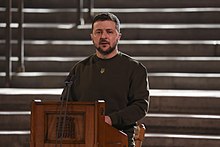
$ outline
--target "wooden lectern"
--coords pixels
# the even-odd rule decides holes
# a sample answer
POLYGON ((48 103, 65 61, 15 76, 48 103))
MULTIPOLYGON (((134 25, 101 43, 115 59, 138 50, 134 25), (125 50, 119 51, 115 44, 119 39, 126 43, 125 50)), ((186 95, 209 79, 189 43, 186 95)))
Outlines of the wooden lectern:
POLYGON ((60 114, 62 108, 61 106, 61 102, 49 102, 33 101, 32 105, 31 120, 31 138, 30 147, 60 147, 62 143, 62 147, 127 147, 128 145, 127 135, 116 129, 104 122, 105 105, 105 101, 91 102, 68 102, 66 106, 66 114, 60 114), (58 128, 62 125, 62 132, 58 128))

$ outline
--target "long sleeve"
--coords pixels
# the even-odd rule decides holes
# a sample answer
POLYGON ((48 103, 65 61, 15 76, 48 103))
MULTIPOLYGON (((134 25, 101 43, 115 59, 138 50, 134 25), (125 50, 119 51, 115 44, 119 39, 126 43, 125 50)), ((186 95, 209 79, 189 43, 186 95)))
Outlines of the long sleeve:
MULTIPOLYGON (((95 55, 89 57, 75 65, 71 71, 67 79, 73 75, 76 77, 70 91, 69 98, 70 101, 96 101, 101 99, 106 102, 106 108, 105 112, 107 116, 108 114, 112 120, 114 128, 122 129, 128 126, 132 127, 136 121, 144 117, 148 111, 149 103, 149 92, 148 77, 146 68, 140 63, 131 58, 125 54, 121 53, 111 59, 107 60, 98 59, 95 55), (102 68, 105 69, 105 73, 100 72, 102 68)), ((67 94, 64 88, 63 94, 67 94)))
POLYGON ((112 120, 113 126, 117 127, 115 128, 120 128, 124 126, 131 125, 135 122, 144 117, 146 114, 149 108, 149 86, 147 72, 146 68, 139 63, 139 65, 134 72, 131 77, 129 95, 128 100, 128 106, 123 109, 113 113, 109 115, 112 120))

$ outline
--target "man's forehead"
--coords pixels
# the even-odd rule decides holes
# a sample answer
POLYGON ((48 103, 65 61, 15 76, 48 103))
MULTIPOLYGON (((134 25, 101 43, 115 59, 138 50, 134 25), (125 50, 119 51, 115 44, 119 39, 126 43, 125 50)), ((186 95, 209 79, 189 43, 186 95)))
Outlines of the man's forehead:
POLYGON ((96 21, 93 26, 93 27, 100 28, 115 28, 116 25, 115 22, 108 20, 106 21, 96 21))

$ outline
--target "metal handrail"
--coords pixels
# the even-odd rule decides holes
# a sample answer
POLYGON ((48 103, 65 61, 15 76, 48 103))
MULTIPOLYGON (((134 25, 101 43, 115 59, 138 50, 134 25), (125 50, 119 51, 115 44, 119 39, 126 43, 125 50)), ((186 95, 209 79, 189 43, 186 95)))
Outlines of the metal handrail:
POLYGON ((6 87, 10 87, 11 76, 12 66, 11 56, 12 52, 11 40, 12 32, 11 28, 12 16, 11 8, 12 6, 12 0, 7 0, 6 13, 6 33, 7 31, 6 36, 6 78, 5 85, 6 87))
MULTIPOLYGON (((6 78, 5 85, 6 87, 10 87, 11 86, 12 72, 12 59, 11 61, 12 53, 12 30, 11 26, 12 22, 12 0, 7 0, 6 13, 6 33, 7 31, 6 38, 6 78)), ((24 72, 25 68, 24 63, 24 35, 23 24, 24 20, 23 9, 24 2, 23 0, 19 0, 18 11, 19 18, 18 27, 18 35, 19 33, 18 44, 19 53, 18 57, 19 59, 18 63, 17 72, 24 72)))
POLYGON ((24 31, 23 27, 24 19, 24 15, 23 11, 24 5, 24 0, 19 0, 18 12, 19 16, 20 20, 19 18, 18 33, 19 31, 18 35, 19 33, 18 44, 19 53, 18 57, 19 61, 18 62, 17 72, 23 72, 25 71, 24 60, 24 31))
POLYGON ((94 16, 94 12, 92 10, 94 7, 94 0, 90 0, 89 5, 89 14, 91 18, 94 16))
MULTIPOLYGON (((12 53, 12 30, 11 26, 12 20, 12 10, 11 12, 12 6, 12 0, 7 0, 6 13, 6 56, 6 76, 5 85, 6 87, 10 87, 11 86, 12 72, 12 59, 11 61, 12 53)), ((18 34, 19 32, 18 45, 19 52, 18 59, 19 59, 18 63, 17 72, 23 72, 25 71, 24 60, 24 28, 23 30, 24 16, 23 12, 24 4, 24 0, 19 0, 18 13, 19 17, 18 34)), ((78 0, 78 19, 76 23, 77 25, 81 25, 84 24, 83 11, 83 0, 78 0)), ((90 0, 88 8, 89 10, 88 12, 90 17, 93 17, 94 13, 93 14, 92 10, 94 7, 94 0, 90 0)))
MULTIPOLYGON (((83 16, 83 0, 78 0, 77 13, 77 20, 76 25, 83 25, 85 22, 83 16)), ((89 0, 89 6, 88 7, 89 11, 88 12, 90 17, 92 18, 94 14, 92 11, 92 10, 94 7, 94 0, 89 0)))
POLYGON ((83 0, 78 0, 78 4, 77 13, 77 20, 76 25, 80 25, 84 24, 83 11, 83 0))

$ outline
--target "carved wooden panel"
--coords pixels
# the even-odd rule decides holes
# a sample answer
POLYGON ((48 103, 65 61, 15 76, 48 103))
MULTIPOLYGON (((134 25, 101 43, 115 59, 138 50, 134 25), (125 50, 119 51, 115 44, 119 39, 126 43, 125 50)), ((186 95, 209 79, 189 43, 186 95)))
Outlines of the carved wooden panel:
POLYGON ((84 144, 85 142, 85 128, 86 124, 85 117, 85 112, 68 112, 68 114, 66 116, 57 114, 57 112, 45 112, 45 143, 56 143, 56 140, 58 140, 58 142, 62 140, 62 143, 65 144, 80 144, 80 143, 84 144))

